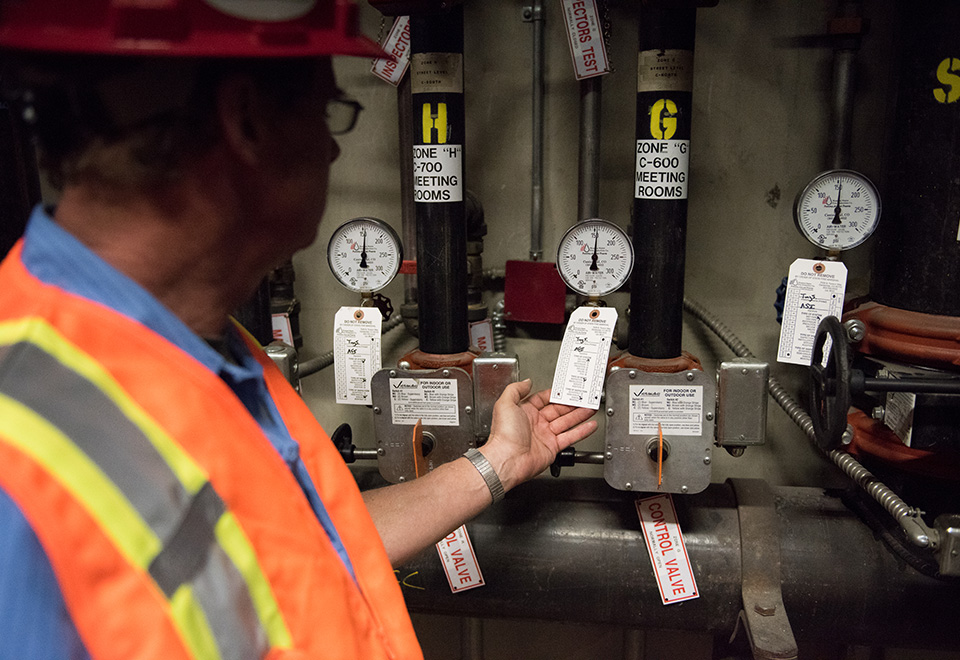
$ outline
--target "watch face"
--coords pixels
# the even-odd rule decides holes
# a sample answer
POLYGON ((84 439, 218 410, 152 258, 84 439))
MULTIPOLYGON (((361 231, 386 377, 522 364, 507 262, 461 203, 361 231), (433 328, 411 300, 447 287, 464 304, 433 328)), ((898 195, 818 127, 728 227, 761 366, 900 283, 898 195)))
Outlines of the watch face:
POLYGON ((591 219, 576 224, 567 231, 560 242, 557 255, 557 267, 560 275, 569 288, 578 293, 589 296, 601 296, 611 293, 621 287, 629 278, 633 265, 633 246, 628 236, 615 224, 599 219, 591 219))
POLYGON ((402 260, 402 246, 396 233, 386 222, 373 218, 356 218, 341 225, 333 234, 328 245, 327 256, 331 270, 340 283, 351 291, 362 292, 374 292, 386 287, 398 273, 402 260))
POLYGON ((876 229, 880 217, 881 205, 879 195, 871 182, 863 175, 850 170, 832 170, 818 175, 798 194, 794 207, 794 220, 801 234, 814 244, 826 250, 839 251, 851 249, 863 243, 876 229))

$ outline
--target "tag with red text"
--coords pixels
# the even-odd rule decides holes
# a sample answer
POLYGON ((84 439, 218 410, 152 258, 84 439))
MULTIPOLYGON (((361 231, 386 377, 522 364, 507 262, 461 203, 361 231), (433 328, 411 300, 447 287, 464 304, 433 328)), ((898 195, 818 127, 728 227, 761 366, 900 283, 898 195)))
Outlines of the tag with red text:
POLYGON ((395 86, 399 85, 409 65, 410 39, 410 25, 409 16, 398 16, 391 29, 381 44, 381 48, 393 58, 378 58, 374 60, 371 71, 374 75, 395 86))
POLYGON ((481 586, 485 584, 477 559, 465 526, 461 526, 449 534, 437 544, 437 549, 452 592, 457 593, 481 586))
POLYGON ((596 0, 561 0, 564 20, 572 59, 577 80, 603 75, 610 72, 610 68, 603 36, 596 0))
POLYGON ((650 558, 663 604, 667 605, 700 597, 677 518, 671 496, 667 493, 651 497, 637 500, 636 505, 650 558))

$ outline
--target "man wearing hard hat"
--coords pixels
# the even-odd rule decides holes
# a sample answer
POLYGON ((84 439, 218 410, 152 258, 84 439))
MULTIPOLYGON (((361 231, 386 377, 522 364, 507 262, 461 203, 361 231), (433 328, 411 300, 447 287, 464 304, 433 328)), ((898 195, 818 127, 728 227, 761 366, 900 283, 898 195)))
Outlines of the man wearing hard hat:
POLYGON ((416 481, 361 495, 339 454, 307 409, 251 338, 228 319, 270 269, 313 241, 324 206, 328 171, 339 150, 331 136, 353 129, 359 105, 345 98, 334 82, 330 55, 378 55, 378 48, 356 32, 356 6, 342 0, 0 0, 0 52, 8 96, 37 131, 47 174, 63 191, 55 208, 35 208, 24 237, 0 266, 0 658, 418 658, 421 654, 391 567, 443 537, 515 485, 541 472, 561 449, 593 432, 592 411, 552 405, 525 382, 509 386, 497 404, 491 436, 478 463, 458 458, 416 481))

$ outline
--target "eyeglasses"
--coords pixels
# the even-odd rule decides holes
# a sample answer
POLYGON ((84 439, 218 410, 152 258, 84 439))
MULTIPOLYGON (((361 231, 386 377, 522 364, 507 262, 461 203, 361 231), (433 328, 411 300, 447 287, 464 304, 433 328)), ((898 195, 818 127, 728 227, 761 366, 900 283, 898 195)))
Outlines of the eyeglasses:
POLYGON ((328 128, 331 135, 336 136, 342 135, 350 132, 355 126, 357 122, 359 114, 363 110, 363 106, 358 102, 354 100, 340 97, 334 97, 327 101, 325 109, 325 116, 328 128))

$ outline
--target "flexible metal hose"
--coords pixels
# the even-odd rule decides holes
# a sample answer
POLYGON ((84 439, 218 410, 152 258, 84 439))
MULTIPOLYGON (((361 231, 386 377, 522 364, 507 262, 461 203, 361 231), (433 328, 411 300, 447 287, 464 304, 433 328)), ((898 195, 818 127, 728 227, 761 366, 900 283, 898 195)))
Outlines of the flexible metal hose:
MULTIPOLYGON (((880 504, 898 523, 913 543, 921 548, 931 546, 929 530, 920 518, 920 511, 908 505, 853 457, 845 452, 835 450, 825 453, 841 470, 880 504)), ((738 357, 751 358, 756 357, 730 329, 698 303, 686 297, 683 302, 684 309, 717 335, 738 357)), ((768 390, 776 402, 799 428, 814 442, 815 436, 811 417, 780 383, 771 375, 768 379, 768 390)))

